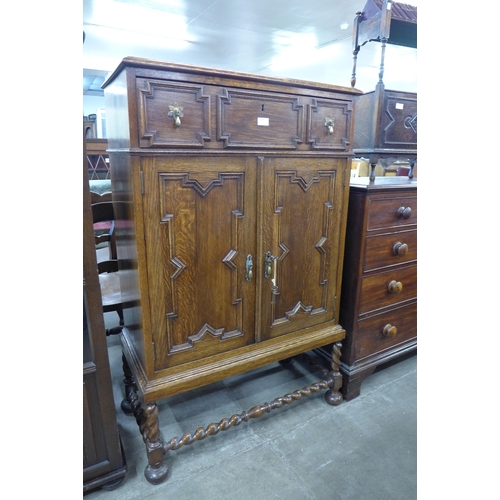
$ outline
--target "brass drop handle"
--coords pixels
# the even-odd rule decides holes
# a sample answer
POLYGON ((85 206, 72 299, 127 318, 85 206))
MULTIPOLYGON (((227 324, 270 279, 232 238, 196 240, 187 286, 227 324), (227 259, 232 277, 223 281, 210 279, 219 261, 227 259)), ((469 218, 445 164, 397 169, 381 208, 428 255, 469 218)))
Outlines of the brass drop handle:
POLYGON ((388 289, 389 293, 398 294, 402 291, 403 287, 402 283, 398 281, 394 280, 391 280, 388 285, 388 289))
POLYGON ((264 275, 266 279, 269 279, 273 274, 273 278, 271 279, 272 285, 271 289, 273 295, 272 302, 274 305, 276 295, 279 294, 277 285, 276 280, 277 274, 276 265, 277 257, 272 255, 270 251, 267 251, 265 255, 264 270, 264 275))
POLYGON ((397 328, 394 326, 390 324, 388 324, 384 326, 383 331, 383 335, 390 338, 395 336, 397 333, 397 328))
POLYGON ((334 130, 334 118, 330 116, 326 116, 328 117, 325 117, 325 124, 324 124, 328 131, 328 134, 332 135, 334 130))
POLYGON ((397 212, 397 216, 399 219, 403 219, 406 220, 410 218, 412 213, 411 207, 404 207, 402 204, 401 207, 398 208, 397 212))
POLYGON ((272 257, 270 252, 268 251, 265 256, 264 265, 264 276, 266 279, 270 278, 272 271, 272 257))
POLYGON ((246 281, 249 282, 252 280, 253 276, 253 262, 251 254, 248 254, 246 260, 246 281))
POLYGON ((407 255, 409 249, 407 244, 397 241, 399 242, 394 243, 393 247, 392 248, 393 255, 401 257, 407 255))
POLYGON ((183 118, 183 106, 178 105, 176 101, 173 105, 169 105, 169 109, 168 116, 173 118, 174 120, 174 125, 175 127, 179 127, 181 126, 181 122, 180 118, 183 118))

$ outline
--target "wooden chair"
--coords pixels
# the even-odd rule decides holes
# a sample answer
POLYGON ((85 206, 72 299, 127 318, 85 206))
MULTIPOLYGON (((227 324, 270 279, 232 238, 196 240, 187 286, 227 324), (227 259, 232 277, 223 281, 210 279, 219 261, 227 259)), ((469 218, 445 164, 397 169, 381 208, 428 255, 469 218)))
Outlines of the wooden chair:
POLYGON ((106 192, 101 195, 91 191, 91 204, 93 208, 95 204, 99 208, 92 211, 98 210, 98 213, 94 213, 94 232, 97 255, 97 261, 109 260, 113 260, 117 259, 116 248, 116 242, 114 230, 114 214, 112 202, 112 196, 111 192, 106 192))
POLYGON ((120 333, 121 328, 124 324, 122 298, 120 284, 120 277, 116 247, 116 241, 114 231, 114 210, 110 192, 102 195, 91 193, 92 211, 96 247, 97 263, 102 299, 103 312, 116 311, 119 317, 119 327, 113 328, 105 331, 107 335, 120 333))

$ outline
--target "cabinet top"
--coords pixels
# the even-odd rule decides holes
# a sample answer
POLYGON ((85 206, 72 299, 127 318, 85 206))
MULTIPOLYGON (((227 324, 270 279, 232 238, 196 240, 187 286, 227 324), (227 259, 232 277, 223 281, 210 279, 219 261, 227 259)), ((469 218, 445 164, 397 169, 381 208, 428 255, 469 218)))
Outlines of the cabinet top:
POLYGON ((103 89, 107 87, 125 68, 134 68, 154 70, 173 71, 186 74, 201 75, 212 77, 228 78, 259 83, 280 85, 286 87, 295 87, 337 92, 352 95, 359 95, 363 93, 361 90, 340 86, 317 82, 313 82, 288 78, 279 78, 249 73, 212 68, 162 61, 153 60, 135 57, 125 57, 109 77, 105 81, 102 85, 103 89))

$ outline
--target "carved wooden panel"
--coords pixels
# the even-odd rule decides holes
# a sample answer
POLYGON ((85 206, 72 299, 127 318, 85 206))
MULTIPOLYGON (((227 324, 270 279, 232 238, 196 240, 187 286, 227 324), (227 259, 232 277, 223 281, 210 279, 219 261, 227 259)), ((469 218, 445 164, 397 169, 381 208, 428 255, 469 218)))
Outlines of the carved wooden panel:
POLYGON ((417 99, 414 94, 397 92, 386 91, 384 98, 384 107, 380 127, 380 147, 384 148, 401 149, 417 149, 417 99))
POLYGON ((261 148, 284 149, 296 149, 298 143, 302 143, 303 115, 303 107, 297 97, 249 90, 238 90, 224 89, 223 94, 218 96, 217 121, 217 139, 223 141, 225 148, 261 148))
POLYGON ((345 151, 349 150, 350 145, 349 136, 350 138, 352 106, 352 102, 339 101, 324 99, 313 99, 312 105, 308 106, 307 135, 307 142, 311 144, 311 149, 319 149, 345 151))
POLYGON ((211 140, 210 105, 210 97, 204 93, 204 86, 148 79, 137 78, 138 98, 138 109, 139 143, 140 147, 203 147, 205 141, 211 140))
POLYGON ((262 291, 262 339, 270 338, 289 333, 297 329, 320 324, 335 319, 335 304, 337 289, 337 271, 340 240, 339 228, 341 224, 341 217, 343 198, 343 171, 346 165, 345 160, 288 158, 265 158, 262 167, 262 179, 263 199, 262 206, 263 252, 270 251, 277 259, 273 264, 272 277, 264 280, 262 291), (276 268, 276 278, 277 294, 273 294, 274 265, 276 268))
POLYGON ((157 370, 233 349, 254 342, 254 313, 255 283, 246 281, 246 259, 249 254, 255 256, 255 161, 248 158, 196 158, 144 159, 142 165, 145 180, 144 215, 148 223, 146 229, 146 245, 151 314, 154 344, 155 366, 157 370))

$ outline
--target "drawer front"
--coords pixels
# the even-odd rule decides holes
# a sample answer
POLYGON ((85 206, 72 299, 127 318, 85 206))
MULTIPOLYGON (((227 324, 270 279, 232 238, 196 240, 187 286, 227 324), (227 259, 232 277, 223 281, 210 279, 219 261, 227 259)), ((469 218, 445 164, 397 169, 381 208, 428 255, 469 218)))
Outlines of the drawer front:
POLYGON ((224 148, 250 148, 295 149, 298 143, 302 142, 303 126, 303 107, 298 97, 247 90, 224 89, 223 94, 217 97, 217 139, 223 141, 224 148))
POLYGON ((392 347, 417 336, 417 302, 411 304, 359 321, 358 326, 358 333, 356 339, 356 351, 358 359, 392 347))
POLYGON ((202 148, 205 141, 211 140, 210 113, 210 96, 206 94, 202 85, 196 85, 141 78, 137 78, 139 146, 143 148, 156 147, 167 147, 202 148))
POLYGON ((393 233, 380 234, 372 236, 367 236, 366 240, 363 269, 365 271, 369 271, 389 266, 397 265, 412 261, 417 260, 417 230, 410 230, 393 233))
POLYGON ((313 104, 308 106, 307 132, 307 142, 310 143, 311 149, 343 151, 349 150, 350 143, 352 103, 350 102, 322 99, 313 99, 313 104))
POLYGON ((367 231, 417 224, 417 197, 415 193, 415 196, 405 196, 385 198, 370 198, 368 202, 369 204, 369 211, 367 231))
POLYGON ((381 116, 380 133, 380 148, 403 149, 417 149, 417 99, 416 94, 392 92, 388 91, 384 97, 384 111, 381 116))
POLYGON ((397 304, 397 303, 416 298, 417 294, 417 265, 395 269, 362 278, 362 288, 360 300, 360 307, 359 314, 363 314, 377 309, 397 304))

